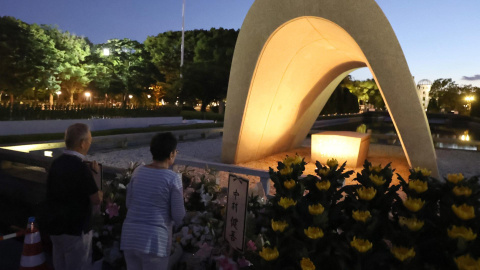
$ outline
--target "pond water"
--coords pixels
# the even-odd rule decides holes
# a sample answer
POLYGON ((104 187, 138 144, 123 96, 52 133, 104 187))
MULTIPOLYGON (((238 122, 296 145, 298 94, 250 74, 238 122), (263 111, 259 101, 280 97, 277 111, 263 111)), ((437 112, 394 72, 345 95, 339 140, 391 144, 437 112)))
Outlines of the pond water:
MULTIPOLYGON (((456 149, 477 151, 477 146, 470 144, 469 146, 468 142, 476 141, 480 140, 480 130, 470 129, 467 127, 462 127, 445 124, 434 124, 430 123, 430 128, 435 147, 437 148, 456 149), (467 138, 467 133, 468 135, 468 141, 467 138)), ((365 121, 366 130, 371 130, 371 134, 388 135, 397 135, 396 131, 392 122, 384 121, 365 121)), ((358 123, 351 123, 347 124, 337 125, 321 128, 325 130, 346 131, 355 131, 360 124, 358 123)), ((371 140, 371 142, 383 144, 400 145, 400 141, 395 138, 376 138, 375 136, 371 140)))

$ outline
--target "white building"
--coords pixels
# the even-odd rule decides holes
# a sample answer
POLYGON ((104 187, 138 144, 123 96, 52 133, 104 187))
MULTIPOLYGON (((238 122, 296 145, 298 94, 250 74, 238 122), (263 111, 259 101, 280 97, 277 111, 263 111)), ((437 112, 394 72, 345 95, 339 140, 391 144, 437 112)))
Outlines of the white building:
POLYGON ((421 103, 425 111, 427 110, 429 102, 429 93, 431 89, 432 83, 432 82, 426 79, 422 79, 424 80, 420 80, 417 84, 417 93, 421 103))

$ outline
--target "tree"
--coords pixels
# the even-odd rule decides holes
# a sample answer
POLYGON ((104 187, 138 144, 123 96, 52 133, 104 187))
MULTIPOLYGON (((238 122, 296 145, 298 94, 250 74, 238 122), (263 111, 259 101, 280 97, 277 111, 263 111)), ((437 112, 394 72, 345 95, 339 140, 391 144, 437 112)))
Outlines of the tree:
POLYGON ((351 93, 357 96, 358 100, 364 104, 368 103, 373 104, 375 108, 380 109, 384 109, 385 105, 383 98, 376 83, 374 79, 368 79, 364 81, 360 81, 356 80, 352 81, 350 76, 347 76, 346 80, 343 81, 343 85, 350 90, 351 93))
POLYGON ((0 56, 2 60, 0 66, 0 72, 2 75, 0 78, 0 87, 5 92, 10 94, 10 103, 13 107, 14 96, 20 95, 31 89, 33 93, 36 101, 38 89, 52 88, 56 88, 59 82, 56 78, 56 73, 55 69, 58 58, 57 51, 54 43, 41 27, 35 24, 29 25, 11 17, 0 17, 0 56))
POLYGON ((188 64, 184 71, 184 75, 181 81, 182 85, 181 95, 182 99, 192 102, 196 97, 202 101, 201 111, 206 111, 206 107, 210 102, 224 98, 226 94, 228 86, 228 76, 225 76, 226 71, 223 67, 206 62, 188 64))
MULTIPOLYGON (((182 83, 180 82, 181 70, 180 64, 181 58, 181 31, 169 31, 167 32, 158 34, 157 36, 148 36, 144 43, 146 50, 151 54, 153 63, 164 77, 163 89, 165 92, 165 99, 170 102, 175 102, 180 93, 182 83)), ((188 64, 193 62, 195 45, 198 34, 206 30, 185 31, 184 59, 184 63, 188 64)))
POLYGON ((153 61, 161 73, 165 75, 166 80, 165 87, 165 98, 170 101, 176 101, 177 97, 182 101, 195 103, 196 99, 202 100, 202 110, 205 110, 208 103, 214 100, 221 100, 225 98, 228 86, 228 81, 233 53, 236 41, 238 35, 238 31, 231 29, 213 29, 207 30, 197 30, 185 32, 185 45, 184 66, 180 71, 180 56, 181 32, 168 32, 160 34, 155 37, 148 37, 144 44, 152 55, 153 61))
POLYGON ((326 103, 320 114, 324 115, 325 114, 331 114, 340 113, 338 114, 347 113, 359 113, 359 105, 357 96, 351 93, 349 89, 344 85, 351 82, 350 78, 348 75, 336 88, 326 103))
POLYGON ((148 92, 150 85, 154 84, 158 81, 162 81, 164 79, 152 63, 150 54, 141 43, 127 39, 113 39, 104 44, 97 45, 95 49, 95 56, 91 57, 89 61, 97 61, 100 67, 95 70, 95 76, 91 85, 95 87, 99 90, 105 93, 121 94, 124 108, 128 101, 129 94, 139 96, 144 92, 148 92), (108 55, 104 55, 104 50, 108 50, 108 55))
MULTIPOLYGON (((90 55, 90 46, 85 38, 70 34, 69 32, 61 32, 59 29, 48 26, 43 26, 46 32, 54 42, 58 52, 58 56, 56 70, 56 76, 60 82, 60 88, 69 94, 70 104, 73 104, 73 99, 74 93, 78 93, 85 89, 85 88, 91 80, 88 74, 91 67, 86 61, 86 57, 90 55)), ((57 89, 48 88, 47 92, 50 96, 51 104, 53 101, 53 94, 57 89)))
POLYGON ((12 109, 14 100, 14 96, 22 94, 27 89, 32 86, 30 83, 30 75, 33 71, 29 61, 32 56, 32 52, 33 42, 30 38, 29 26, 25 23, 12 17, 0 17, 0 75, 0 90, 5 93, 9 94, 10 98, 10 105, 12 109))

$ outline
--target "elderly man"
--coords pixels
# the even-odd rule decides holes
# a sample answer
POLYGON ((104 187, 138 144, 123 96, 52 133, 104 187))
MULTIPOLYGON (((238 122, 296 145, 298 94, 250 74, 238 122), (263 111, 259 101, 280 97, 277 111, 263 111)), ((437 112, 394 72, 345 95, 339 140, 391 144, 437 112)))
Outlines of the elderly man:
POLYGON ((48 174, 47 183, 47 200, 49 213, 51 220, 45 229, 50 236, 53 246, 53 260, 54 268, 59 270, 82 269, 90 269, 92 262, 92 207, 101 203, 103 194, 96 186, 93 174, 99 171, 98 165, 95 161, 89 165, 84 160, 92 141, 91 133, 88 126, 84 124, 79 123, 69 126, 65 133, 65 139, 66 149, 63 154, 53 161, 48 174))

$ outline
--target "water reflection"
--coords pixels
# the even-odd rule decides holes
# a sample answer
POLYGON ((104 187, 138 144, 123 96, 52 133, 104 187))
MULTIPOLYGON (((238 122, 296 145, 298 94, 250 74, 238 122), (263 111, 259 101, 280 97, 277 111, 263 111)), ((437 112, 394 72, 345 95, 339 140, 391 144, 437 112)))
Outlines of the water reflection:
MULTIPOLYGON (((434 142, 434 147, 439 148, 454 149, 475 151, 480 150, 480 146, 475 140, 476 138, 480 138, 480 130, 467 130, 458 126, 454 127, 443 124, 434 124, 430 123, 430 128, 434 142)), ((372 122, 363 124, 359 130, 365 130, 367 132, 372 134, 371 141, 373 143, 392 145, 400 145, 400 142, 397 136, 393 123, 389 122, 372 122)), ((359 127, 358 123, 353 123, 347 124, 325 127, 321 129, 325 130, 348 131, 358 131, 357 128, 359 127)))

